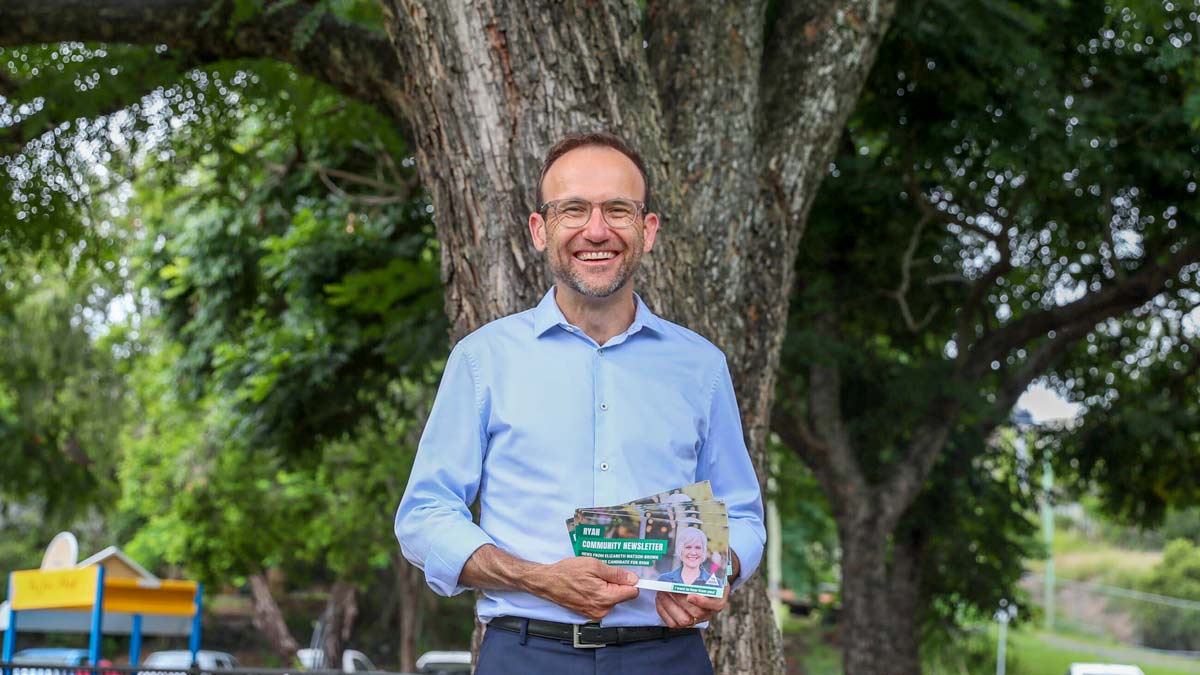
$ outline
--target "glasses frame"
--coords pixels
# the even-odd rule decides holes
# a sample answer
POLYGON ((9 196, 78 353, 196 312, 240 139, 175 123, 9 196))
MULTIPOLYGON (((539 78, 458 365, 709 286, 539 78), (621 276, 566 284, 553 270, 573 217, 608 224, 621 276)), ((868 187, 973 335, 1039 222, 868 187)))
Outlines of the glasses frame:
POLYGON ((636 225, 639 219, 645 216, 647 212, 645 202, 624 198, 615 198, 598 202, 577 197, 565 198, 547 201, 538 208, 538 213, 542 214, 544 218, 548 218, 548 209, 555 207, 560 203, 570 201, 587 202, 589 206, 588 218, 582 224, 573 226, 559 222, 555 223, 567 229, 576 230, 584 228, 591 216, 591 211, 599 206, 603 222, 610 228, 621 230, 628 229, 636 225), (632 203, 635 207, 633 220, 627 225, 614 225, 608 219, 604 206, 616 201, 632 203))

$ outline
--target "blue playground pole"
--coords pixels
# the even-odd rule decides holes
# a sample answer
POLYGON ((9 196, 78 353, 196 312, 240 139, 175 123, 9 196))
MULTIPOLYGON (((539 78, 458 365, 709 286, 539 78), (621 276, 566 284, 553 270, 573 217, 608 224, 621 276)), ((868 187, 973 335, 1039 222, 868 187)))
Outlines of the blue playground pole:
MULTIPOLYGON (((14 599, 14 587, 12 579, 12 574, 10 572, 8 587, 8 598, 10 603, 10 607, 9 623, 6 629, 3 642, 2 652, 0 652, 0 661, 11 663, 15 648, 17 616, 18 612, 10 608, 14 599)), ((12 670, 6 667, 3 671, 3 675, 12 675, 12 670)))
POLYGON ((92 667, 92 675, 97 674, 95 667, 99 664, 102 632, 103 599, 105 568, 101 565, 97 567, 96 592, 91 619, 91 630, 89 644, 89 660, 92 667))
POLYGON ((139 665, 140 661, 140 655, 142 644, 142 624, 143 618, 141 614, 135 614, 132 618, 132 625, 129 658, 130 666, 135 667, 139 665))
POLYGON ((197 584, 195 599, 195 610, 189 642, 189 647, 193 667, 197 666, 197 654, 200 649, 201 639, 202 594, 203 590, 203 584, 197 584))

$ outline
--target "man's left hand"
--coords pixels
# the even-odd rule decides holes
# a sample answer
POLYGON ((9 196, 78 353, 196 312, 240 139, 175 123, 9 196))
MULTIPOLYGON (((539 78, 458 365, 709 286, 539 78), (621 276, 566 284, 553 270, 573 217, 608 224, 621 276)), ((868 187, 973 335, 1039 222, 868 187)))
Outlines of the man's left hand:
POLYGON ((726 605, 731 587, 726 583, 722 597, 717 598, 690 594, 685 596, 664 591, 656 592, 656 608, 659 615, 667 626, 671 628, 688 628, 709 620, 726 605))

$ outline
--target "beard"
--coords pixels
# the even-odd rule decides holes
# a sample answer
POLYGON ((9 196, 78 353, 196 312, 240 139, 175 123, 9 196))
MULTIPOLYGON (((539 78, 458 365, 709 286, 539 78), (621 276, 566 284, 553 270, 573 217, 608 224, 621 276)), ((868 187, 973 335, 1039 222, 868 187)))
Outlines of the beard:
POLYGON ((634 242, 623 253, 622 260, 611 282, 602 286, 589 283, 583 275, 571 265, 571 256, 553 255, 549 257, 551 273, 556 283, 563 284, 583 296, 595 298, 605 298, 614 294, 629 282, 640 265, 644 240, 644 236, 640 231, 634 242))

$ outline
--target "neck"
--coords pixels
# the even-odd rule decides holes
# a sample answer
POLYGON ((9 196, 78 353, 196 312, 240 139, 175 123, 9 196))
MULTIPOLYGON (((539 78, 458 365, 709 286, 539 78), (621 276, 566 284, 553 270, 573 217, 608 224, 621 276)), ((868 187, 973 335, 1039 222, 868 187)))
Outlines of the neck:
POLYGON ((555 300, 567 321, 576 326, 594 340, 597 344, 602 345, 614 336, 628 329, 633 322, 636 312, 632 283, 628 283, 608 297, 600 298, 584 296, 562 284, 555 285, 555 300))

